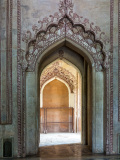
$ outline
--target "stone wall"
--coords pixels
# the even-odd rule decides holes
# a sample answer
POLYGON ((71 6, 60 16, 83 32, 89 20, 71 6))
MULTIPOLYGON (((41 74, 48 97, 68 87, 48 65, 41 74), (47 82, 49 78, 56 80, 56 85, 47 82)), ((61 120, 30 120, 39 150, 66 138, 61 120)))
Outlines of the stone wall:
POLYGON ((49 107, 47 108, 40 108, 40 133, 53 133, 66 132, 70 133, 68 132, 73 132, 74 130, 74 121, 73 123, 74 117, 74 108, 65 107, 63 108, 64 107, 59 108, 55 107, 49 108, 49 107))
POLYGON ((69 94, 68 89, 65 84, 57 80, 53 80, 52 82, 48 83, 45 87, 43 91, 43 107, 69 107, 69 94))

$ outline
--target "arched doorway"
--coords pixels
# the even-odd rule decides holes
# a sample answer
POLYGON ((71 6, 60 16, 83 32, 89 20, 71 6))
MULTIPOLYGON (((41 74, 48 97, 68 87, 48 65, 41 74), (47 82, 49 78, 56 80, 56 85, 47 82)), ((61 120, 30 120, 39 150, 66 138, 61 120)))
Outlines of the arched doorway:
MULTIPOLYGON (((79 143, 81 142, 81 118, 82 96, 82 77, 81 75, 75 67, 74 68, 72 63, 71 65, 66 59, 60 57, 51 63, 44 69, 43 69, 40 80, 40 112, 41 110, 40 117, 40 122, 41 144, 40 146, 57 144, 57 142, 60 144, 79 143), (47 133, 57 133, 52 136, 56 136, 58 140, 59 141, 53 142, 55 140, 48 137, 52 135, 47 133), (63 140, 59 140, 59 136, 62 136, 63 140), (48 143, 44 143, 46 140, 47 137, 48 143), (41 133, 46 133, 49 135, 44 135, 41 133), (70 133, 68 134, 66 136, 66 133, 70 133)), ((64 54, 65 47, 64 47, 60 50, 64 54)), ((68 49, 65 51, 68 52, 68 49)))
MULTIPOLYGON (((67 103, 63 105, 63 103, 64 99, 59 101, 61 101, 61 105, 59 102, 54 105, 53 100, 54 102, 56 98, 54 98, 50 97, 52 98, 50 106, 53 107, 71 107, 76 110, 74 111, 77 112, 78 110, 80 111, 78 115, 82 114, 81 113, 82 99, 82 76, 78 69, 65 59, 63 58, 61 59, 60 57, 54 61, 48 65, 48 66, 43 69, 40 80, 40 107, 43 107, 43 89, 44 89, 46 85, 55 80, 58 80, 58 82, 60 81, 65 84, 65 85, 68 89, 68 94, 69 99, 68 102, 68 106, 67 103), (79 80, 79 84, 78 82, 79 80)), ((62 94, 57 97, 63 96, 62 97, 64 98, 64 89, 59 88, 56 86, 58 89, 56 93, 56 95, 58 94, 58 90, 60 90, 62 94)), ((75 122, 76 121, 80 121, 74 119, 74 122, 76 127, 77 126, 77 124, 75 122)), ((73 131, 75 132, 78 130, 75 127, 73 131)), ((75 119, 77 113, 73 115, 75 119)), ((54 53, 54 54, 58 55, 56 57, 56 59, 59 54, 54 53)), ((54 94, 53 92, 53 97, 56 96, 54 94)), ((65 48, 65 47, 61 49, 63 49, 62 52, 65 48)), ((59 53, 59 51, 61 51, 60 49, 58 52, 59 53)), ((65 51, 68 52, 68 50, 65 51)), ((48 91, 51 92, 51 90, 48 91)), ((47 104, 46 105, 48 108, 47 104)), ((54 86, 53 87, 54 89, 54 86)), ((49 94, 48 95, 49 97, 49 94)))
MULTIPOLYGON (((41 72, 45 66, 56 59, 55 51, 59 50, 63 46, 68 48, 72 51, 74 51, 74 53, 69 52, 69 54, 66 53, 64 58, 76 66, 80 71, 83 76, 83 95, 84 93, 83 103, 84 109, 82 115, 84 115, 82 118, 82 144, 90 144, 93 153, 104 153, 104 122, 103 124, 104 118, 104 98, 103 100, 105 83, 104 78, 104 74, 103 70, 109 67, 109 57, 108 53, 104 51, 105 46, 103 44, 100 40, 96 40, 95 33, 90 31, 86 31, 83 25, 79 24, 74 24, 74 20, 71 19, 68 14, 65 13, 59 20, 57 24, 52 24, 48 26, 46 31, 39 30, 34 28, 36 32, 35 39, 30 39, 26 36, 22 39, 27 42, 27 48, 24 56, 23 50, 21 53, 23 53, 20 63, 22 63, 23 85, 23 105, 22 114, 24 115, 24 112, 26 112, 26 124, 25 123, 25 117, 23 116, 22 123, 22 127, 20 126, 25 134, 27 135, 22 137, 27 140, 25 144, 25 139, 21 145, 19 146, 23 145, 26 150, 26 155, 33 154, 37 153, 38 149, 39 129, 39 111, 40 99, 38 98, 40 94, 39 87, 40 89, 40 76, 41 72), (90 119, 91 116, 91 121, 87 120, 91 123, 91 128, 86 126, 88 125, 83 121, 87 117, 90 119), (92 113, 88 116, 86 107, 89 106, 89 111, 92 113), (90 133, 88 137, 86 133, 90 133), (89 79, 85 78, 89 76, 89 79), (24 97, 25 93, 27 97, 24 97), (26 111, 24 109, 26 107, 26 111)), ((107 71, 105 75, 107 76, 107 71)))
MULTIPOLYGON (((99 126, 101 125, 101 133, 102 131, 101 135, 99 130, 99 137, 96 135, 98 139, 102 144, 103 147, 103 141, 101 141, 100 135, 103 139, 103 101, 101 101, 101 97, 103 99, 103 87, 100 87, 101 91, 101 93, 94 93, 97 91, 93 88, 92 89, 92 85, 97 87, 96 84, 99 84, 99 86, 103 85, 103 72, 97 72, 95 75, 95 68, 91 69, 91 65, 89 65, 87 66, 88 63, 81 57, 82 58, 79 57, 78 53, 75 52, 71 53, 66 52, 65 56, 66 55, 67 56, 74 53, 74 56, 70 58, 72 59, 67 58, 74 64, 74 60, 76 59, 78 61, 77 64, 78 64, 82 74, 85 73, 83 77, 83 83, 84 81, 83 88, 83 92, 84 94, 83 99, 83 103, 84 109, 82 112, 82 136, 82 144, 89 144, 94 150, 94 146, 93 142, 95 137, 93 138, 92 139, 92 134, 99 128, 97 128, 92 129, 92 121, 96 128, 97 122, 98 123, 100 123, 99 126), (93 96, 97 98, 97 101, 101 107, 99 112, 97 116, 95 113, 97 112, 94 109, 96 103, 97 102, 93 101, 93 96), (89 107, 88 112, 91 112, 88 116, 86 111, 87 109, 87 102, 89 107), (89 74, 89 78, 88 81, 89 85, 86 85, 87 81, 86 76, 87 78, 87 74, 89 74), (87 117, 89 118, 88 121, 90 123, 87 127, 87 117), (98 122, 95 119, 94 121, 95 116, 97 119, 99 116, 98 122), (83 64, 85 64, 82 66, 81 68, 81 64, 83 64), (88 87, 88 91, 87 93, 87 88, 85 87, 88 87), (92 113, 92 109, 95 112, 92 113), (81 71, 84 70, 85 70, 85 72, 81 71), (88 93, 88 97, 87 99, 87 95, 88 93), (100 119, 102 120, 99 121, 99 118, 100 119), (74 59, 73 57, 75 57, 76 58, 74 59), (80 64, 80 59, 81 61, 81 63, 80 64), (82 61, 83 59, 84 63, 82 61), (88 99, 88 101, 85 100, 88 99)), ((40 89, 39 80, 40 82, 38 71, 35 73, 31 72, 27 72, 26 82, 28 90, 26 97, 30 97, 31 95, 30 96, 31 93, 29 89, 29 83, 31 88, 31 82, 33 85, 34 87, 32 88, 36 88, 37 91, 39 87, 40 89), (34 86, 35 84, 36 86, 36 87, 34 86), (37 81, 37 86, 36 84, 37 81)), ((35 144, 36 150, 36 154, 38 149, 37 145, 39 137, 38 132, 39 134, 39 122, 37 127, 35 127, 36 121, 34 121, 33 122, 33 118, 31 123, 30 121, 27 123, 31 124, 32 123, 34 125, 29 127, 29 125, 26 126, 28 126, 27 131, 27 135, 28 141, 27 139, 28 144, 31 140, 31 136, 29 134, 29 129, 31 128, 33 129, 34 127, 35 131, 34 133, 35 137, 34 141, 36 145, 35 144)), ((39 113, 39 109, 38 107, 40 103, 39 102, 39 98, 38 98, 40 94, 38 90, 38 92, 37 95, 32 89, 32 93, 36 94, 35 98, 36 100, 36 108, 34 111, 34 116, 37 117, 37 121, 40 121, 39 120, 39 113)), ((45 63, 50 60, 51 61, 52 61, 59 57, 58 56, 57 53, 55 58, 53 55, 54 54, 60 50, 62 49, 60 48, 56 49, 56 51, 51 53, 52 60, 48 55, 48 59, 45 57, 43 57, 47 60, 42 62, 44 63, 41 63, 41 71, 45 63)), ((30 109, 30 113, 33 107, 27 106, 29 107, 25 106, 29 109, 28 110, 30 109)), ((28 115, 29 115, 29 111, 28 112, 27 116, 28 115)), ((29 99, 28 102, 29 103, 30 103, 29 99)), ((33 141, 33 137, 32 135, 32 139, 33 141)), ((67 48, 66 48, 66 49, 70 50, 67 48)), ((28 118, 28 119, 30 118, 29 116, 28 118)), ((40 69, 39 72, 40 74, 40 69)))

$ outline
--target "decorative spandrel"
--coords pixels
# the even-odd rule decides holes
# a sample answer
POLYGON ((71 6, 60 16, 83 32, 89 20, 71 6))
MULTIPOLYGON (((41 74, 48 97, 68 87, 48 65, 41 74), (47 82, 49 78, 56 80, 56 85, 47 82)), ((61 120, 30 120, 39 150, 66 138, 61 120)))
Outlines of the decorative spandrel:
POLYGON ((37 60, 42 53, 53 44, 63 39, 69 39, 73 41, 87 50, 90 55, 93 59, 94 61, 94 65, 96 69, 96 71, 101 71, 106 68, 109 68, 110 56, 110 52, 108 48, 107 47, 109 43, 109 39, 106 37, 105 33, 101 31, 100 27, 96 26, 94 26, 94 23, 90 23, 88 19, 83 19, 83 17, 78 15, 72 11, 74 6, 72 2, 68 0, 64 0, 59 2, 59 12, 54 13, 53 17, 51 14, 49 17, 42 18, 44 19, 38 21, 39 27, 37 25, 33 25, 32 29, 35 33, 33 39, 32 37, 32 33, 28 30, 25 35, 24 33, 22 39, 27 45, 27 49, 25 53, 24 58, 26 59, 27 67, 28 70, 33 71, 35 70, 35 68, 37 60), (89 30, 88 28, 89 25, 89 30))

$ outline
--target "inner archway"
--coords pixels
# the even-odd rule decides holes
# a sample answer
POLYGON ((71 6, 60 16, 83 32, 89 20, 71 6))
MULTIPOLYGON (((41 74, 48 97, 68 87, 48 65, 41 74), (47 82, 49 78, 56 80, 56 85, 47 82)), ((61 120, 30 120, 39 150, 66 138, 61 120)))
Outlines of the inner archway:
MULTIPOLYGON (((59 142, 58 137, 56 142, 50 138, 50 141, 53 141, 51 144, 57 144, 57 143, 61 144, 76 143, 80 143, 81 141, 81 121, 82 93, 82 77, 80 72, 79 74, 78 69, 77 69, 69 62, 63 58, 59 58, 48 65, 42 72, 40 80, 40 129, 40 133, 57 133, 56 135, 54 134, 53 137, 57 136, 61 136, 62 138, 61 142, 59 142), (75 134, 69 134, 73 132, 75 134), (79 134, 74 135, 76 134, 75 133, 79 133, 79 134), (58 134, 61 133, 63 134, 58 134)), ((45 138, 45 135, 41 134, 41 141, 40 139, 41 145, 42 145, 45 138)), ((47 141, 49 141, 49 135, 47 135, 47 141)), ((49 143, 45 145, 50 145, 50 143, 49 143)))

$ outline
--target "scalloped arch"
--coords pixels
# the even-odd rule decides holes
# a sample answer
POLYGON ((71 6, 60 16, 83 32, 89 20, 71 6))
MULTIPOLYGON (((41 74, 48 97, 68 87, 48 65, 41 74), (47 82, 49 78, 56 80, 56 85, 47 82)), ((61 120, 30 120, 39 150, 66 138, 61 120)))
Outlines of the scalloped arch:
POLYGON ((60 63, 56 62, 52 64, 52 66, 46 69, 45 73, 42 73, 40 80, 40 90, 44 84, 48 81, 54 77, 57 77, 61 79, 66 82, 69 86, 71 91, 71 93, 73 93, 76 85, 76 80, 74 75, 70 72, 64 68, 59 66, 59 64, 60 63))
POLYGON ((43 21, 39 20, 40 27, 38 28, 35 24, 32 28, 35 33, 34 38, 32 38, 32 34, 29 30, 25 35, 24 33, 22 40, 27 43, 27 48, 26 53, 24 57, 26 65, 31 71, 35 70, 36 63, 40 55, 48 48, 53 44, 57 42, 62 39, 69 39, 73 41, 77 44, 86 49, 94 61, 94 64, 97 71, 101 71, 106 68, 109 68, 110 56, 110 52, 105 50, 105 44, 109 43, 108 37, 107 39, 106 36, 103 39, 104 32, 101 32, 101 30, 97 25, 93 30, 93 23, 90 24, 90 30, 85 27, 88 22, 89 24, 89 19, 84 19, 83 23, 82 21, 81 23, 81 16, 80 16, 73 12, 73 3, 69 1, 63 1, 65 0, 61 1, 60 0, 59 8, 59 12, 55 13, 54 16, 50 15, 51 20, 50 21, 47 17, 43 18, 43 21), (96 38, 96 34, 98 34, 99 32, 99 38, 96 38), (66 4, 68 7, 66 11, 65 9, 66 4), (57 18, 57 21, 54 20, 57 18))

